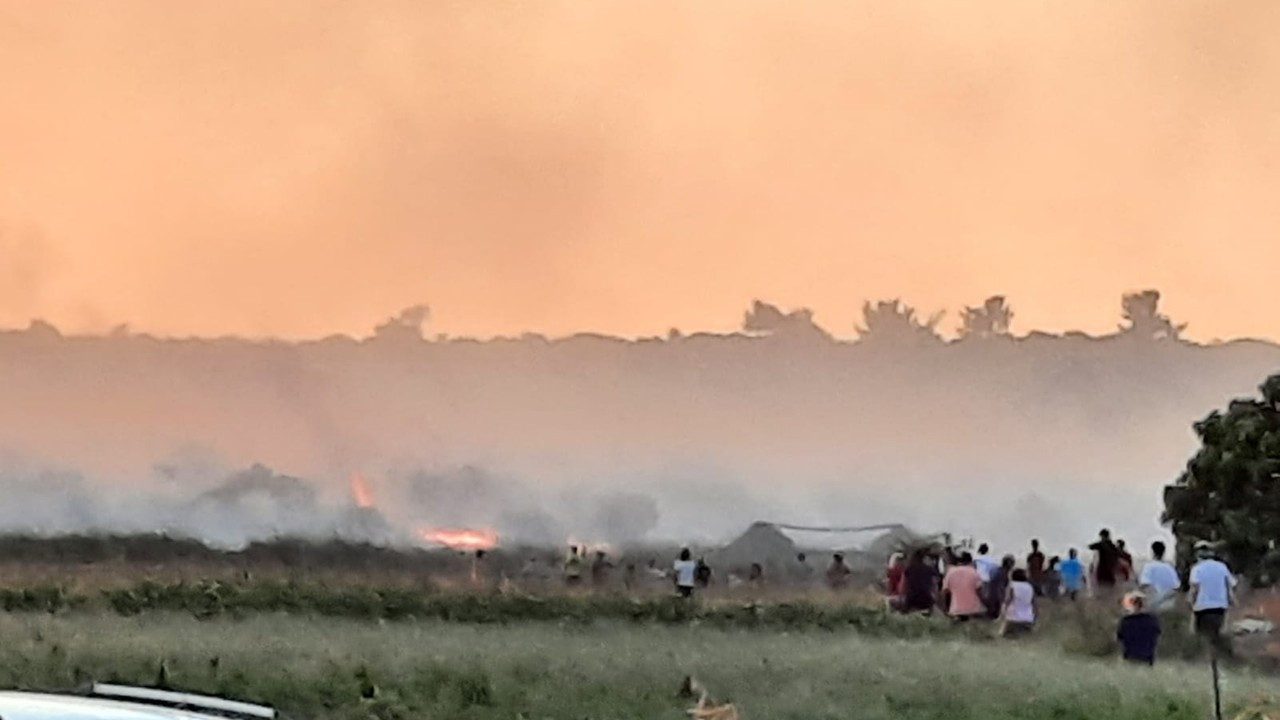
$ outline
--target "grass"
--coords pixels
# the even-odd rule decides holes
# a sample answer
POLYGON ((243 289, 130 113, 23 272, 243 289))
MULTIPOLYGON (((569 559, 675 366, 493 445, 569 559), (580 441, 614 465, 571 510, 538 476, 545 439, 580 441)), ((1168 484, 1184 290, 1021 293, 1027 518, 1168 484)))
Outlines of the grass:
MULTIPOLYGON (((298 718, 526 718, 681 718, 688 702, 675 696, 684 674, 696 675, 721 700, 733 700, 748 718, 820 720, 824 718, 999 718, 1107 720, 1113 718, 1204 718, 1208 707, 1208 676, 1201 666, 1173 662, 1150 670, 1068 656, 1044 643, 873 639, 853 632, 730 630, 699 626, 525 623, 505 626, 428 622, 398 624, 270 615, 202 622, 186 615, 156 614, 133 618, 95 612, 62 616, 0 615, 0 684, 39 689, 69 688, 94 679, 173 687, 267 702, 298 718)), ((1241 707, 1266 687, 1263 679, 1232 670, 1226 680, 1229 707, 1241 707)))

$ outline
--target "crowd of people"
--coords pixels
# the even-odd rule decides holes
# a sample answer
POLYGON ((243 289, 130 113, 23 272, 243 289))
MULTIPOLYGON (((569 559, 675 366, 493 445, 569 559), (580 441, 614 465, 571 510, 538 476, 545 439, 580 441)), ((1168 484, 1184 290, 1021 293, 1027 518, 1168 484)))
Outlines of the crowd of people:
POLYGON ((1195 630, 1221 650, 1227 610, 1235 603, 1236 578, 1207 542, 1196 543, 1196 559, 1186 583, 1166 558, 1167 548, 1163 542, 1152 542, 1150 558, 1138 569, 1123 540, 1113 540, 1108 530, 1101 530, 1098 540, 1088 546, 1093 558, 1086 567, 1077 548, 1069 549, 1065 560, 1058 556, 1046 557, 1038 540, 1031 540, 1030 551, 1021 563, 1013 554, 997 558, 985 543, 977 547, 977 554, 951 548, 919 548, 908 559, 898 554, 890 559, 885 579, 889 607, 897 611, 927 613, 941 611, 959 623, 982 619, 999 621, 1002 634, 1013 636, 1030 632, 1039 618, 1039 602, 1074 602, 1088 595, 1103 601, 1121 601, 1127 613, 1116 630, 1126 659, 1152 664, 1162 629, 1161 616, 1178 611, 1185 599, 1193 614, 1195 630))
MULTIPOLYGON (((1221 649, 1227 611, 1235 602, 1236 578, 1207 542, 1196 543, 1196 560, 1185 582, 1168 559, 1165 543, 1152 542, 1149 558, 1139 567, 1123 540, 1114 540, 1105 528, 1087 548, 1091 556, 1087 564, 1077 548, 1069 548, 1064 556, 1047 556, 1038 540, 1031 540, 1029 552, 1021 559, 1011 554, 996 556, 985 542, 976 548, 976 554, 962 548, 933 546, 891 556, 883 581, 888 608, 901 613, 943 614, 957 622, 994 621, 1003 635, 1014 637, 1032 632, 1040 618, 1041 603, 1073 603, 1085 598, 1122 603, 1126 613, 1116 631, 1127 660, 1152 663, 1163 627, 1162 618, 1188 605, 1193 614, 1195 630, 1221 649)), ((686 599, 712 586, 714 574, 709 564, 685 547, 670 566, 662 566, 653 558, 642 569, 630 561, 618 569, 605 551, 588 552, 585 548, 572 547, 561 569, 566 587, 608 588, 620 570, 624 589, 664 586, 686 599)), ((813 586, 819 582, 836 592, 849 588, 855 574, 841 553, 835 553, 823 572, 812 566, 804 553, 798 553, 785 581, 791 586, 813 586)), ((764 585, 764 567, 753 562, 743 578, 733 573, 723 579, 726 587, 764 585)), ((528 577, 545 570, 532 558, 522 574, 528 577)))

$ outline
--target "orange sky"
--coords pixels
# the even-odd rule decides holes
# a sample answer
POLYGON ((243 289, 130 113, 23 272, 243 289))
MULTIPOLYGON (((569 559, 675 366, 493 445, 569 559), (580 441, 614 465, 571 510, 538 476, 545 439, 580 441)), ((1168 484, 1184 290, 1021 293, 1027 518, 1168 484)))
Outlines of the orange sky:
POLYGON ((99 331, 121 322, 158 333, 316 336, 338 331, 361 334, 401 307, 427 301, 436 331, 465 334, 598 330, 628 335, 734 327, 752 298, 812 307, 820 324, 848 336, 862 299, 900 296, 930 312, 1006 293, 1017 311, 1017 328, 1108 330, 1116 325, 1120 293, 1152 285, 1165 291, 1167 311, 1199 337, 1280 336, 1275 274, 1280 265, 1280 4, 1270 0, 936 2, 703 0, 697 2, 326 0, 0 0, 0 324, 14 326, 40 314, 66 329, 99 331))

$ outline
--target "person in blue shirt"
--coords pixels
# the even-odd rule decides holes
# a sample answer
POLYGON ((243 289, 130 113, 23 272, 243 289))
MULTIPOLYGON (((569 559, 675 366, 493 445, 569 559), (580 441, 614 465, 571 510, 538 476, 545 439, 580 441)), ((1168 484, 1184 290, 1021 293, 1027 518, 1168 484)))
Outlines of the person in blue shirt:
POLYGON ((1074 602, 1084 589, 1085 577, 1085 568, 1079 558, 1077 549, 1073 548, 1069 550, 1068 558, 1061 563, 1059 570, 1062 581, 1063 594, 1074 602))

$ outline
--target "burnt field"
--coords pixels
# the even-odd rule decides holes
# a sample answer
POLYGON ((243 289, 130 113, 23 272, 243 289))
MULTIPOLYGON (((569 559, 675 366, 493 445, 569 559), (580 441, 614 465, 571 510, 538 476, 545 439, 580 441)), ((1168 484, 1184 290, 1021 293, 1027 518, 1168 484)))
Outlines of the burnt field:
MULTIPOLYGON (((238 550, 215 548, 193 539, 158 534, 33 536, 0 534, 0 582, 7 586, 62 585, 91 589, 127 586, 143 580, 169 582, 208 580, 305 580, 344 584, 370 584, 450 590, 494 590, 513 585, 529 591, 552 592, 562 587, 561 573, 567 547, 498 547, 481 552, 444 548, 394 547, 336 539, 324 540, 285 538, 253 542, 238 550)), ((608 566, 597 589, 610 591, 665 592, 670 586, 654 574, 669 567, 680 548, 671 544, 612 549, 606 554, 608 566)), ((758 557, 770 571, 765 584, 755 590, 772 594, 803 591, 782 565, 777 548, 772 548, 758 557)), ((716 555, 728 548, 704 548, 716 573, 712 589, 725 590, 731 573, 745 574, 747 562, 741 558, 716 555)), ((879 580, 879 561, 873 565, 855 554, 850 556, 856 586, 870 587, 879 580)), ((810 551, 815 574, 830 560, 830 553, 810 551)), ((590 587, 590 564, 596 558, 593 550, 584 560, 583 575, 590 587)))

